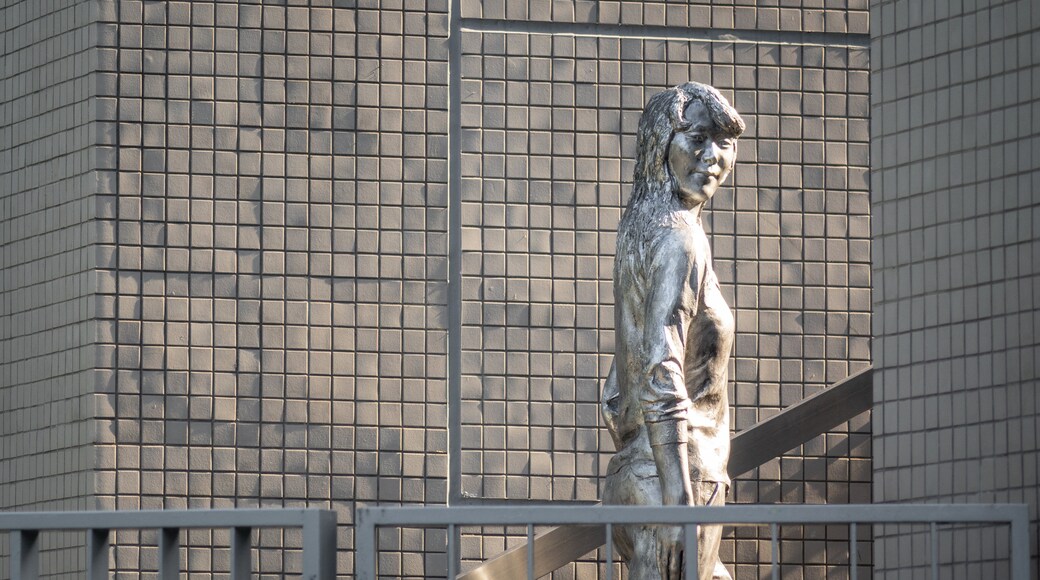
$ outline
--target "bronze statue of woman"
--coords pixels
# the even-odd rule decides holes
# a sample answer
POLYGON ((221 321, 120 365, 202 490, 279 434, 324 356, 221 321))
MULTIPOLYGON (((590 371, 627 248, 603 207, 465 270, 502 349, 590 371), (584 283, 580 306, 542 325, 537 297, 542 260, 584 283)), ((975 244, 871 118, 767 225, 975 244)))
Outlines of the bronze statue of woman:
MULTIPOLYGON (((603 389, 602 411, 617 450, 609 464, 604 496, 604 504, 669 505, 722 505, 729 487, 727 467, 730 446, 727 366, 734 339, 734 322, 713 270, 709 244, 700 219, 703 207, 732 170, 737 150, 736 140, 746 127, 741 117, 714 87, 690 82, 653 95, 640 118, 633 191, 619 226, 614 272, 616 357, 603 389)), ((614 526, 614 540, 633 580, 682 579, 682 531, 678 526, 614 526)), ((699 526, 699 580, 731 578, 718 556, 722 526, 699 526)))

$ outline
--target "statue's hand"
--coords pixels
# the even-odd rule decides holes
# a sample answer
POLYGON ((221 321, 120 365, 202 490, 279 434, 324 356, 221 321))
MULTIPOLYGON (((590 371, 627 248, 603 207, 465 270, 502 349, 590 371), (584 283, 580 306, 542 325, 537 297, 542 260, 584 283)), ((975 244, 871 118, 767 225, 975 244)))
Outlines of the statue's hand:
POLYGON ((661 577, 666 580, 682 580, 683 572, 683 535, 682 528, 678 526, 660 526, 657 531, 658 541, 658 560, 661 577))

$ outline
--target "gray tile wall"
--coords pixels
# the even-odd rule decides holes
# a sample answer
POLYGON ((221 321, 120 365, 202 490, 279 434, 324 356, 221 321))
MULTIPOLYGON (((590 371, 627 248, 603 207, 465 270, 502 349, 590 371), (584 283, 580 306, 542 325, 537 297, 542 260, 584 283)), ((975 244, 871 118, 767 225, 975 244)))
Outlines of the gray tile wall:
MULTIPOLYGON (((95 306, 93 270, 95 231, 94 75, 94 11, 89 3, 20 1, 0 5, 0 221, 0 482, 0 505, 9 510, 40 510, 85 509, 93 507, 94 426, 95 306)), ((41 547, 49 554, 41 572, 59 575, 75 569, 81 540, 74 533, 44 536, 41 547)), ((7 575, 8 542, 0 542, 0 577, 7 575)))
MULTIPOLYGON (((873 262, 875 399, 874 492, 875 501, 1008 502, 1029 504, 1032 521, 1032 576, 1037 577, 1036 524, 1040 502, 1037 376, 1036 360, 1040 357, 1036 290, 1040 285, 1040 207, 1036 193, 1040 182, 1040 158, 1036 154, 1040 129, 1040 52, 1040 8, 1032 1, 992 2, 976 1, 872 2, 872 210, 875 217, 873 262)), ((994 578, 1006 575, 1006 558, 1007 537, 986 532, 951 536, 942 543, 943 562, 987 560, 984 566, 962 566, 942 573, 994 578)), ((887 530, 875 544, 879 578, 905 578, 913 566, 926 566, 927 551, 915 550, 925 536, 887 530)))
MULTIPOLYGON (((616 224, 628 192, 637 117, 650 93, 689 79, 714 83, 726 92, 749 121, 732 187, 720 193, 707 216, 719 276, 737 317, 739 337, 732 366, 734 429, 743 429, 868 364, 870 289, 867 184, 867 52, 857 46, 867 27, 866 1, 665 4, 636 2, 462 3, 465 18, 530 18, 509 34, 470 30, 461 36, 460 255, 449 265, 447 1, 439 0, 270 2, 97 0, 96 9, 96 129, 81 146, 97 159, 97 178, 75 192, 97 192, 84 219, 97 219, 89 260, 60 255, 82 271, 96 270, 96 295, 84 317, 97 354, 87 359, 100 422, 93 487, 98 507, 119 509, 295 505, 330 506, 339 511, 339 573, 353 573, 352 520, 355 503, 444 503, 448 497, 449 438, 462 441, 460 488, 465 500, 596 500, 610 444, 598 430, 597 394, 613 348, 610 276, 616 224), (628 35, 680 35, 676 40, 538 34, 537 25, 613 24, 628 35), (748 42, 689 40, 686 28, 711 26, 740 33, 748 42), (449 401, 449 340, 461 355, 461 398, 449 401), (452 327, 448 279, 461 273, 460 327, 452 327), (459 405, 461 425, 449 435, 449 405, 459 405)), ((869 501, 870 425, 862 417, 735 481, 731 499, 738 502, 869 501)), ((424 577, 444 572, 443 532, 388 531, 381 536, 381 570, 390 577, 424 577)), ((843 563, 843 531, 785 529, 782 561, 813 576, 843 563)), ((182 555, 192 576, 227 571, 226 534, 190 533, 182 555)), ((121 575, 156 569, 155 534, 119 534, 114 570, 121 575)), ((299 569, 298 535, 262 534, 262 546, 291 548, 254 553, 258 570, 271 577, 299 569)), ((757 577, 769 550, 753 530, 728 539, 723 552, 741 578, 757 577)), ((511 541, 502 533, 464 544, 466 559, 487 557, 511 541)), ((561 577, 596 575, 597 564, 569 566, 561 577)), ((22 109, 8 108, 3 119, 22 119, 22 109)))
MULTIPOLYGON (((155 2, 101 1, 101 149, 110 153, 99 198, 103 260, 98 265, 103 386, 111 408, 97 492, 104 507, 124 509, 249 506, 331 506, 339 513, 339 573, 353 572, 352 524, 354 502, 444 503, 446 495, 445 350, 445 5, 435 2, 155 2)), ((384 539, 383 569, 392 575, 424 576, 425 537, 390 532, 384 539)), ((227 571, 226 553, 206 549, 207 542, 227 543, 227 537, 191 534, 187 558, 189 572, 227 571)), ((118 572, 155 569, 150 537, 127 536, 115 553, 118 572)), ((259 572, 276 576, 299 568, 299 552, 290 551, 285 558, 254 554, 259 572)), ((261 545, 299 546, 299 536, 262 536, 261 545)))

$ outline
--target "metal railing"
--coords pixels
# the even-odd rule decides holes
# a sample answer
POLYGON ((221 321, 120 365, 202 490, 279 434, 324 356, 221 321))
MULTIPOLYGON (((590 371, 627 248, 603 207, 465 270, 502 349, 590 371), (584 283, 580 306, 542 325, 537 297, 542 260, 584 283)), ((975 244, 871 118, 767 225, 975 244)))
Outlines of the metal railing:
MULTIPOLYGON (((527 538, 526 577, 530 580, 552 572, 539 566, 534 549, 534 526, 539 525, 589 525, 606 526, 606 579, 612 580, 614 553, 611 531, 613 525, 658 524, 683 526, 685 533, 685 578, 697 578, 697 526, 702 525, 770 525, 772 551, 772 579, 779 580, 779 526, 795 524, 845 524, 849 526, 850 546, 856 546, 858 524, 929 524, 931 537, 931 578, 939 579, 938 524, 1010 524, 1011 580, 1029 580, 1029 519, 1027 506, 1023 504, 923 504, 761 505, 735 504, 726 506, 532 506, 514 507, 492 506, 430 507, 358 507, 356 517, 356 560, 358 580, 376 580, 378 553, 375 530, 379 527, 447 527, 447 578, 457 578, 459 565, 458 534, 459 526, 526 526, 527 538)), ((857 551, 850 548, 850 579, 857 580, 857 551)))
MULTIPOLYGON (((868 367, 784 409, 779 413, 735 434, 732 439, 728 469, 730 476, 734 478, 871 409, 873 397, 872 369, 868 367)), ((602 525, 562 526, 534 538, 534 551, 543 567, 548 570, 558 569, 604 544, 604 529, 602 525)), ((488 578, 503 580, 523 578, 528 546, 519 545, 488 560, 459 578, 459 580, 484 580, 488 578)))
POLYGON ((11 549, 10 572, 11 580, 36 580, 39 576, 39 534, 44 531, 82 530, 86 532, 87 569, 86 576, 89 580, 109 579, 110 561, 109 551, 111 530, 123 529, 159 529, 159 580, 178 580, 181 570, 179 549, 181 529, 231 529, 231 579, 244 580, 251 578, 251 531, 257 528, 302 528, 303 559, 302 576, 305 580, 332 580, 335 576, 336 516, 334 511, 319 509, 271 509, 157 510, 120 511, 28 512, 14 512, 0 513, 0 532, 9 532, 11 549))

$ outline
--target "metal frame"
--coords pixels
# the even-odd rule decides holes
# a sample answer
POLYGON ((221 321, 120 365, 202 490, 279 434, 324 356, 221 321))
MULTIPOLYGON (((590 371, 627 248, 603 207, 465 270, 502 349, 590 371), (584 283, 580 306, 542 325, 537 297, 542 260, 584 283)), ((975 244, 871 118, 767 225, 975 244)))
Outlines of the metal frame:
MULTIPOLYGON (((521 509, 501 506, 417 507, 358 507, 356 518, 356 561, 358 580, 376 580, 378 554, 376 540, 376 527, 448 527, 448 578, 455 578, 458 564, 454 536, 460 526, 527 526, 529 545, 534 525, 601 525, 661 524, 684 526, 688 543, 694 538, 697 525, 770 525, 773 548, 773 578, 778 570, 776 551, 779 525, 798 524, 849 524, 852 543, 857 539, 857 524, 930 524, 933 545, 936 540, 937 524, 989 523, 1010 525, 1011 580, 1029 580, 1029 516, 1026 504, 884 504, 836 505, 734 505, 722 506, 525 506, 521 509)), ((540 567, 529 549, 525 576, 531 579, 549 573, 540 567)), ((850 550, 850 578, 857 579, 855 550, 850 550)), ((614 551, 609 533, 607 539, 608 568, 614 551)), ((931 562, 933 579, 938 580, 938 560, 931 562)), ((688 544, 687 549, 692 551, 696 548, 688 544)), ((686 562, 697 562, 688 557, 686 562)))
POLYGON ((648 40, 714 42, 732 44, 759 44, 870 49, 870 35, 866 33, 835 33, 818 31, 764 30, 713 27, 619 24, 592 22, 558 22, 471 17, 462 17, 462 0, 448 0, 447 62, 447 141, 447 220, 448 267, 447 280, 447 403, 447 505, 481 504, 490 498, 465 496, 462 487, 462 347, 462 217, 461 131, 462 123, 462 37, 464 33, 534 34, 600 38, 630 38, 648 40))
POLYGON ((303 579, 308 580, 331 580, 335 579, 336 547, 336 515, 334 511, 322 509, 273 509, 161 510, 46 512, 16 512, 0 513, 0 532, 9 532, 11 549, 11 580, 36 580, 39 576, 39 533, 50 530, 86 530, 87 562, 86 577, 90 580, 108 579, 110 569, 110 531, 120 529, 156 529, 160 530, 159 549, 159 580, 175 580, 180 576, 180 533, 181 529, 214 528, 232 528, 231 574, 232 580, 245 580, 251 577, 251 531, 256 528, 303 528, 303 579))

